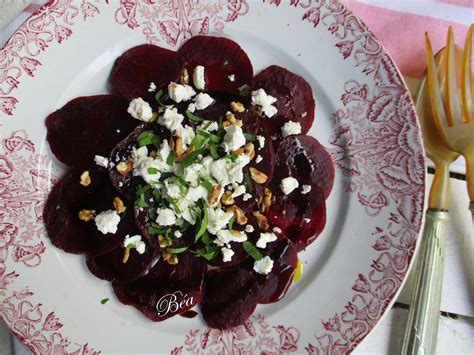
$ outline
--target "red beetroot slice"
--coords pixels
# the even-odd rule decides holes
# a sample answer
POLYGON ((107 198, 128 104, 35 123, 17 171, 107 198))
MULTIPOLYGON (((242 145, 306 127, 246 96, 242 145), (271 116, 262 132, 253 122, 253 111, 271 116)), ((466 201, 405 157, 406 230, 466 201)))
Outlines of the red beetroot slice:
POLYGON ((201 303, 201 308, 204 319, 210 327, 220 329, 226 329, 238 326, 242 324, 249 318, 256 308, 258 298, 259 288, 258 284, 251 272, 242 268, 228 268, 209 271, 207 276, 203 299, 201 303))
POLYGON ((145 252, 143 254, 139 254, 135 249, 131 249, 129 257, 126 263, 123 262, 124 252, 125 251, 122 245, 119 246, 110 252, 96 257, 87 257, 86 262, 87 265, 92 274, 101 279, 119 283, 125 283, 134 281, 138 278, 146 274, 149 270, 159 260, 160 256, 159 250, 152 248, 145 240, 146 246, 145 252))
POLYGON ((126 284, 112 283, 115 293, 120 301, 124 304, 133 306, 143 313, 145 316, 154 321, 162 321, 177 314, 184 312, 190 309, 200 302, 202 298, 202 292, 203 282, 206 271, 206 263, 200 258, 190 253, 178 254, 178 264, 174 265, 169 265, 166 261, 161 260, 143 277, 132 283, 126 284))
POLYGON ((195 36, 189 40, 178 50, 175 63, 180 73, 186 67, 191 79, 195 67, 200 65, 205 67, 205 91, 217 91, 237 93, 242 85, 246 84, 251 85, 253 76, 253 69, 250 61, 244 50, 234 41, 224 38, 209 36, 195 36), (229 75, 234 75, 234 82, 229 79, 229 75))
POLYGON ((171 61, 175 58, 176 52, 150 44, 144 44, 129 49, 120 56, 114 64, 109 78, 109 82, 112 92, 121 95, 129 101, 140 96, 151 104, 154 102, 154 97, 155 93, 147 91, 152 81, 158 88, 168 84, 171 81, 176 81, 179 76, 179 72, 172 69, 169 65, 171 61))
POLYGON ((267 248, 261 252, 264 256, 268 255, 274 262, 272 270, 268 275, 255 274, 260 287, 258 302, 264 304, 276 302, 282 299, 287 292, 292 282, 297 265, 298 259, 297 252, 292 242, 287 238, 281 235, 277 241, 267 244, 267 248))
MULTIPOLYGON (((109 159, 109 173, 110 181, 116 189, 130 200, 134 201, 136 190, 139 184, 144 185, 146 184, 140 176, 133 176, 133 171, 131 171, 125 175, 120 174, 115 167, 121 162, 125 162, 129 159, 131 159, 131 153, 134 147, 139 148, 137 141, 137 137, 142 133, 146 131, 150 131, 159 137, 162 141, 169 138, 169 133, 166 133, 164 129, 153 123, 143 123, 136 127, 130 134, 117 144, 110 154, 109 159)), ((147 146, 149 152, 158 148, 152 145, 147 146)))
POLYGON ((323 193, 326 199, 329 195, 333 186, 335 174, 333 162, 329 154, 316 138, 305 135, 288 136, 279 144, 278 151, 278 167, 279 177, 283 178, 288 176, 292 176, 298 180, 300 184, 308 184, 317 186, 323 193))
POLYGON ((266 215, 270 224, 279 227, 283 232, 293 243, 298 252, 302 250, 315 241, 324 228, 326 221, 326 208, 324 196, 320 190, 314 185, 309 193, 303 194, 297 189, 288 195, 283 194, 276 180, 271 189, 274 193, 274 199, 269 210, 266 215))
POLYGON ((117 95, 98 95, 77 98, 71 101, 61 108, 48 116, 45 122, 47 129, 47 139, 56 158, 70 167, 81 170, 102 170, 94 161, 95 154, 107 157, 115 145, 128 135, 137 125, 139 121, 132 118, 127 112, 128 103, 117 95))
MULTIPOLYGON (((99 255, 109 252, 123 242, 125 235, 133 233, 135 226, 132 206, 126 204, 127 209, 125 213, 120 214, 121 220, 116 234, 103 234, 97 229, 94 219, 86 222, 79 219, 78 214, 83 209, 94 210, 98 213, 115 208, 112 203, 115 196, 121 197, 111 186, 106 173, 90 172, 91 182, 89 186, 83 186, 79 183, 81 172, 77 171, 68 171, 55 186, 48 196, 44 211, 47 234, 53 245, 67 252, 79 254, 84 253, 90 255, 99 255)), ((122 197, 123 203, 127 201, 122 197)))
POLYGON ((263 88, 267 94, 276 98, 278 100, 274 104, 278 111, 276 115, 271 118, 264 118, 261 125, 267 130, 270 135, 281 133, 281 128, 285 122, 290 120, 301 124, 303 134, 307 133, 311 127, 314 121, 315 103, 311 87, 306 80, 302 77, 276 65, 272 65, 259 73, 254 79, 253 90, 263 88))

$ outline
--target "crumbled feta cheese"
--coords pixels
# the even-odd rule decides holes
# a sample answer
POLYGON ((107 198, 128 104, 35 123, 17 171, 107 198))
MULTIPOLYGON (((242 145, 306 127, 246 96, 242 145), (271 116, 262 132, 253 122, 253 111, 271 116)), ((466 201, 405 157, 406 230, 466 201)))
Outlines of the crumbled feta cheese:
POLYGON ((119 128, 118 130, 117 128, 116 133, 120 133, 121 132, 119 128))
POLYGON ((192 187, 188 188, 188 190, 186 194, 186 199, 192 202, 196 202, 200 199, 207 200, 208 198, 209 193, 207 189, 202 186, 198 186, 196 187, 192 187))
POLYGON ((251 233, 255 231, 253 230, 255 230, 253 226, 249 224, 247 224, 245 228, 245 232, 247 233, 251 233))
POLYGON ((278 233, 281 234, 282 232, 282 230, 278 227, 274 227, 273 230, 274 233, 278 233))
POLYGON ((177 230, 174 232, 175 237, 179 239, 180 237, 181 239, 182 235, 181 231, 177 230))
POLYGON ((192 112, 190 113, 194 113, 196 109, 196 104, 194 103, 190 103, 188 106, 187 111, 192 112))
POLYGON ((178 179, 174 177, 170 177, 172 178, 169 178, 164 181, 166 197, 170 197, 174 199, 177 199, 181 197, 181 191, 180 184, 178 179))
POLYGON ((152 92, 156 91, 157 88, 155 83, 153 82, 151 82, 148 89, 148 92, 152 92))
POLYGON ((218 130, 218 123, 215 121, 210 122, 212 121, 204 120, 198 127, 198 129, 201 130, 205 131, 210 132, 218 130), (205 130, 204 128, 207 126, 207 127, 205 130))
POLYGON ((133 148, 131 154, 132 160, 135 162, 137 162, 143 159, 148 157, 148 150, 146 146, 143 146, 139 148, 133 148))
POLYGON ((302 194, 306 194, 310 192, 311 190, 311 186, 309 185, 302 185, 301 192, 302 194))
POLYGON ((145 101, 141 98, 136 98, 131 101, 127 110, 128 113, 134 118, 140 120, 144 122, 149 122, 153 119, 153 114, 151 106, 145 101))
POLYGON ((195 87, 199 90, 204 90, 205 86, 205 76, 204 71, 205 73, 205 69, 203 66, 199 65, 195 67, 193 74, 193 82, 195 87))
POLYGON ((243 196, 243 201, 247 201, 251 199, 252 197, 252 195, 248 193, 245 193, 243 196))
POLYGON ((263 157, 261 155, 257 155, 255 162, 258 164, 259 163, 263 160, 263 157))
POLYGON ((167 108, 164 113, 163 116, 158 117, 158 124, 165 126, 167 129, 174 133, 176 131, 181 127, 181 124, 184 118, 184 116, 183 115, 178 113, 176 108, 170 109, 167 108))
POLYGON ((247 240, 247 235, 242 231, 233 231, 226 229, 225 230, 221 230, 217 231, 216 235, 217 239, 213 241, 215 244, 219 246, 227 245, 231 242, 243 242, 247 240))
POLYGON ((224 262, 230 262, 232 258, 233 254, 234 256, 234 251, 232 249, 225 247, 224 246, 221 250, 223 261, 224 262))
POLYGON ((133 174, 135 176, 141 176, 147 184, 151 184, 158 183, 161 176, 160 170, 162 166, 160 162, 152 158, 148 158, 140 162, 138 169, 135 168, 133 174))
POLYGON ((269 95, 268 96, 264 90, 265 89, 259 89, 255 91, 252 91, 252 96, 251 101, 252 99, 252 105, 259 105, 267 117, 270 118, 275 115, 277 112, 276 106, 271 105, 277 101, 277 99, 269 95))
POLYGON ((183 145, 183 149, 185 149, 186 150, 191 143, 195 136, 195 134, 193 128, 187 125, 183 126, 179 126, 176 131, 176 134, 180 137, 181 137, 183 145))
POLYGON ((305 218, 302 220, 306 223, 310 223, 311 221, 311 219, 309 218, 305 218))
POLYGON ((263 249, 265 249, 267 245, 267 243, 273 242, 273 241, 277 240, 277 236, 273 233, 260 233, 260 236, 256 244, 257 247, 263 249))
POLYGON ((199 94, 195 96, 194 101, 195 109, 198 110, 203 110, 205 109, 214 103, 215 101, 211 96, 205 93, 199 93, 199 94))
POLYGON ((174 225, 176 221, 176 217, 174 211, 168 208, 158 208, 156 212, 157 212, 157 214, 156 223, 162 226, 169 226, 174 225))
POLYGON ((246 192, 246 188, 245 185, 238 185, 234 188, 234 192, 232 193, 232 197, 236 198, 242 195, 246 192))
POLYGON ((136 250, 139 254, 143 254, 144 253, 146 248, 146 244, 142 241, 142 236, 140 235, 135 235, 131 237, 128 235, 126 235, 124 240, 123 243, 123 247, 129 249, 136 249, 136 250))
POLYGON ((225 128, 226 133, 223 139, 222 145, 226 152, 231 152, 245 145, 246 141, 242 128, 236 125, 232 125, 225 128))
POLYGON ((264 148, 265 144, 265 137, 260 135, 257 135, 256 138, 259 144, 259 148, 261 149, 264 148))
POLYGON ((281 180, 280 188, 284 193, 286 195, 290 194, 291 192, 299 186, 299 182, 294 178, 290 176, 281 180))
POLYGON ((266 275, 271 272, 274 262, 269 256, 266 256, 261 259, 257 261, 255 261, 253 269, 256 272, 263 275, 266 275))
POLYGON ((286 136, 301 134, 302 130, 301 125, 299 122, 289 121, 287 121, 282 127, 281 129, 282 137, 288 137, 286 136))
POLYGON ((172 82, 168 85, 168 93, 170 98, 177 103, 190 100, 196 93, 192 87, 188 85, 183 85, 172 82))
POLYGON ((211 176, 222 186, 226 186, 235 182, 240 183, 243 181, 243 169, 251 160, 245 155, 240 155, 233 163, 230 159, 222 158, 211 162, 209 166, 211 176))
POLYGON ((99 155, 95 155, 94 160, 97 165, 102 167, 107 168, 108 166, 108 162, 109 162, 107 158, 99 155))
POLYGON ((235 76, 236 75, 232 74, 228 76, 228 79, 232 82, 236 81, 235 80, 235 76))
POLYGON ((201 164, 197 163, 194 163, 184 169, 184 173, 182 177, 183 177, 185 181, 190 183, 192 185, 196 185, 198 179, 200 175, 201 168, 201 164))
POLYGON ((95 218, 95 223, 97 228, 100 232, 104 234, 111 233, 117 233, 118 225, 120 221, 120 217, 115 210, 109 210, 99 213, 95 218))
POLYGON ((207 229, 210 233, 215 235, 216 233, 226 227, 229 221, 233 216, 233 212, 224 212, 223 210, 206 207, 208 216, 208 222, 207 229))

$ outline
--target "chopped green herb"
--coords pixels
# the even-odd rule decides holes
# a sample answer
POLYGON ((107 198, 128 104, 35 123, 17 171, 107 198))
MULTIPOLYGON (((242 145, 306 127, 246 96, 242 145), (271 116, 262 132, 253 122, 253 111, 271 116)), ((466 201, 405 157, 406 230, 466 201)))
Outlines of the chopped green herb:
POLYGON ((159 136, 155 134, 151 131, 143 131, 137 138, 137 142, 140 147, 149 145, 153 145, 158 148, 161 143, 161 140, 159 136))
POLYGON ((161 234, 161 229, 151 226, 148 229, 148 234, 150 235, 154 235, 161 234))
POLYGON ((172 254, 178 254, 184 252, 189 248, 187 247, 183 247, 179 248, 167 248, 166 251, 172 254))
POLYGON ((148 203, 143 199, 143 196, 139 198, 135 201, 135 206, 143 208, 149 207, 148 203))
POLYGON ((193 253, 202 257, 208 261, 210 261, 214 259, 219 253, 220 251, 220 247, 210 245, 203 248, 193 251, 192 250, 193 253))
POLYGON ((136 190, 136 195, 140 195, 138 196, 145 194, 150 188, 151 190, 151 186, 147 185, 141 186, 143 185, 138 185, 137 189, 136 190))
POLYGON ((161 89, 155 94, 155 99, 162 108, 165 108, 166 106, 161 100, 162 95, 163 97, 164 91, 165 90, 161 89))
POLYGON ((217 150, 219 146, 214 144, 209 146, 210 154, 213 159, 216 160, 220 158, 217 150))
POLYGON ((214 143, 220 143, 221 139, 221 137, 215 134, 212 134, 211 132, 210 137, 210 141, 214 143))
POLYGON ((157 216, 157 213, 156 208, 150 208, 148 211, 148 215, 151 220, 156 220, 157 216))
POLYGON ((213 188, 211 183, 208 181, 202 181, 200 184, 210 193, 211 193, 213 188))
POLYGON ((225 66, 229 65, 229 61, 227 60, 226 59, 223 63, 224 67, 225 66))
POLYGON ((249 95, 250 90, 250 86, 246 84, 245 84, 240 87, 239 88, 239 94, 244 97, 249 95))
POLYGON ((148 167, 147 170, 148 174, 152 175, 160 173, 159 172, 159 170, 157 168, 153 167, 148 167))
POLYGON ((210 237, 210 236, 207 230, 206 230, 201 238, 201 241, 206 245, 211 245, 213 241, 212 240, 210 237))
POLYGON ((197 157, 201 152, 200 150, 193 152, 182 161, 182 163, 183 167, 187 167, 191 165, 196 159, 197 157))
POLYGON ((182 213, 182 211, 178 205, 177 201, 176 200, 176 199, 169 197, 168 198, 169 203, 173 206, 174 210, 178 213, 182 213))
POLYGON ((240 156, 234 153, 228 153, 230 154, 226 154, 224 157, 224 158, 229 159, 233 161, 234 161, 240 156))
POLYGON ((208 221, 208 215, 207 210, 205 207, 203 210, 203 215, 202 217, 200 226, 195 236, 195 241, 197 241, 200 239, 207 229, 208 221))
POLYGON ((233 216, 229 219, 228 224, 228 229, 231 230, 233 229, 234 220, 234 216, 233 216))
POLYGON ((191 120, 196 122, 200 122, 204 121, 204 119, 198 116, 193 114, 193 113, 188 110, 187 109, 185 113, 187 117, 191 120))
POLYGON ((171 166, 172 165, 174 164, 176 157, 176 153, 175 155, 174 151, 170 151, 170 152, 167 158, 166 163, 171 166))
POLYGON ((244 241, 242 244, 244 249, 253 259, 257 261, 263 258, 263 256, 262 255, 252 243, 248 241, 244 241))
POLYGON ((159 203, 159 202, 161 199, 161 190, 157 188, 154 188, 152 193, 155 200, 159 203))
POLYGON ((252 180, 249 173, 247 171, 244 175, 244 183, 246 187, 247 191, 251 192, 253 191, 253 187, 252 180))
MULTIPOLYGON (((191 144, 192 144, 193 147, 194 145, 195 151, 200 150, 206 146, 209 142, 210 139, 208 135, 207 138, 205 135, 200 132, 199 130, 193 139, 191 144)), ((208 133, 205 134, 209 135, 208 133)))
POLYGON ((180 192, 183 197, 186 193, 188 187, 188 183, 184 180, 184 178, 180 176, 178 179, 179 183, 180 192))
POLYGON ((103 299, 99 302, 103 305, 106 304, 109 300, 109 298, 104 298, 106 299, 103 299))
POLYGON ((245 136, 246 141, 255 141, 256 139, 256 135, 248 133, 244 133, 244 138, 245 136))

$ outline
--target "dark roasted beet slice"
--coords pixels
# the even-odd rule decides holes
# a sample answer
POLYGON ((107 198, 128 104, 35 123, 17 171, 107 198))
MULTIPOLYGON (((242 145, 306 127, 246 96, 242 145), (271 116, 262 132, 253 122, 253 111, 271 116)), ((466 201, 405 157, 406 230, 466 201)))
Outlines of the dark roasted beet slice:
POLYGON ((153 267, 160 257, 159 250, 153 248, 145 241, 147 245, 144 254, 139 254, 135 249, 131 249, 129 257, 126 263, 123 262, 124 253, 124 249, 121 245, 110 252, 103 255, 92 257, 87 257, 86 262, 87 265, 92 274, 101 279, 121 283, 131 282, 147 273, 151 267, 153 267))
MULTIPOLYGON (((146 131, 150 131, 159 136, 161 140, 168 139, 169 135, 162 127, 152 123, 143 123, 136 127, 127 137, 117 144, 110 154, 109 159, 109 173, 110 181, 116 189, 130 200, 134 200, 136 189, 139 184, 145 185, 145 183, 141 177, 134 176, 132 171, 125 175, 120 174, 117 170, 116 167, 119 162, 126 161, 131 158, 131 152, 134 147, 138 148, 137 137, 142 133, 146 131)), ((148 146, 149 151, 158 149, 152 145, 148 146)))
POLYGON ((239 87, 245 84, 251 85, 253 76, 253 69, 250 61, 244 50, 234 41, 224 38, 208 36, 195 36, 189 40, 178 50, 175 63, 180 73, 186 67, 191 78, 195 67, 200 65, 205 67, 205 91, 217 91, 237 93, 239 87), (228 75, 234 75, 235 80, 231 81, 228 75))
POLYGON ((326 209, 324 196, 320 190, 314 185, 309 193, 303 194, 297 189, 288 195, 284 195, 276 181, 271 188, 274 198, 269 210, 266 215, 271 225, 277 226, 282 229, 284 233, 293 243, 298 252, 304 249, 316 239, 324 228, 326 221, 326 209))
POLYGON ((335 175, 333 162, 329 154, 323 146, 313 137, 305 135, 298 135, 296 136, 290 136, 284 139, 280 144, 278 148, 278 165, 277 170, 281 179, 287 176, 292 176, 298 180, 300 185, 305 184, 316 185, 323 193, 326 199, 332 190, 335 175))
POLYGON ((94 161, 95 154, 107 157, 115 145, 128 135, 137 125, 139 121, 132 118, 127 112, 128 103, 120 97, 115 95, 98 95, 76 98, 68 103, 60 109, 52 113, 46 118, 47 138, 52 151, 58 160, 73 168, 83 170, 97 170, 101 169, 94 161))
POLYGON ((201 308, 204 319, 210 327, 220 329, 226 329, 238 326, 244 323, 251 315, 255 309, 257 304, 259 289, 258 283, 250 271, 240 268, 228 268, 209 271, 206 280, 204 295, 201 305, 201 308))
POLYGON ((190 309, 200 302, 202 297, 202 290, 203 282, 206 271, 206 264, 203 259, 190 253, 178 254, 179 263, 173 266, 169 265, 165 260, 161 260, 143 277, 134 282, 127 284, 123 284, 113 283, 114 290, 119 300, 124 304, 133 306, 139 310, 150 319, 154 321, 162 321, 177 314, 184 312, 190 309))
POLYGON ((303 134, 308 132, 314 122, 315 103, 311 87, 305 79, 300 76, 293 73, 284 68, 274 65, 272 65, 259 73, 254 79, 253 90, 263 88, 267 94, 278 99, 274 105, 278 111, 276 115, 269 119, 266 118, 262 120, 262 125, 270 135, 281 132, 280 130, 284 123, 290 120, 301 124, 303 134))
POLYGON ((292 282, 293 276, 295 272, 298 260, 297 252, 292 242, 287 237, 280 237, 277 241, 267 244, 267 248, 260 252, 264 255, 268 255, 274 262, 272 270, 268 275, 263 275, 255 273, 260 289, 258 300, 259 303, 271 303, 276 302, 283 298, 288 290, 292 282))
POLYGON ((150 93, 148 90, 151 81, 159 88, 167 84, 171 81, 176 81, 179 76, 179 71, 173 72, 173 69, 169 67, 170 61, 176 56, 176 52, 150 44, 144 44, 129 49, 120 56, 115 62, 110 74, 109 81, 112 92, 120 95, 129 100, 140 97, 152 103, 154 98, 154 93, 150 93))
MULTIPOLYGON (((97 229, 94 219, 86 222, 79 219, 78 214, 82 209, 94 210, 98 213, 115 208, 112 203, 115 196, 121 197, 111 186, 106 173, 90 172, 91 184, 86 187, 79 184, 81 171, 68 171, 55 186, 49 195, 44 209, 46 230, 53 245, 67 252, 74 253, 84 253, 90 255, 99 255, 109 252, 122 243, 125 235, 133 233, 135 226, 132 206, 128 205, 125 213, 121 214, 121 220, 116 234, 103 234, 97 229)), ((127 202, 122 196, 122 201, 127 202)))

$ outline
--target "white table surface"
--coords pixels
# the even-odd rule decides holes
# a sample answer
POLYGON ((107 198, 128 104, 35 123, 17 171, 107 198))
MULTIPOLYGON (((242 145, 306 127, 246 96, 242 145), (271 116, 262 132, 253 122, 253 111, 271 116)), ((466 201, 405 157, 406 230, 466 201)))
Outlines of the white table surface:
MULTIPOLYGON (((474 230, 471 216, 467 208, 469 202, 467 194, 465 181, 451 178, 452 206, 450 212, 450 223, 446 255, 441 309, 437 350, 438 354, 474 354, 474 230)), ((413 271, 404 286, 394 306, 377 325, 372 333, 359 345, 354 354, 396 354, 400 352, 402 339, 405 328, 413 282, 413 271)), ((0 320, 0 355, 25 355, 29 353, 20 343, 12 339, 7 328, 0 320)), ((0 30, 28 4, 28 0, 14 1, 0 1, 0 30)), ((406 78, 412 93, 417 89, 417 80, 406 78)), ((427 186, 431 186, 432 175, 428 174, 427 186)))

